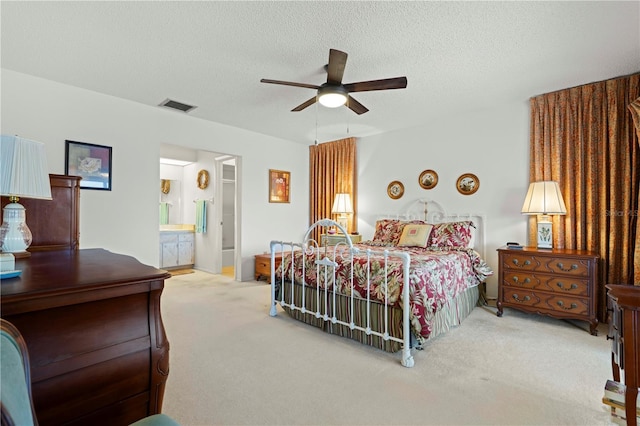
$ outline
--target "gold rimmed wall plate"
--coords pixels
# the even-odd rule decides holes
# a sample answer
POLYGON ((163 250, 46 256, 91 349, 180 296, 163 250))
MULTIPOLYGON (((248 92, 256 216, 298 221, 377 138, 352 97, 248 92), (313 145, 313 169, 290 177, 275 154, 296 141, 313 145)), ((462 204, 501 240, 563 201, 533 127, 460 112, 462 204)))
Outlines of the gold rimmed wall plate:
POLYGON ((393 199, 398 199, 402 197, 404 193, 404 185, 399 181, 393 181, 388 185, 387 192, 389 197, 393 199))
POLYGON ((424 170, 420 175, 418 180, 420 186, 424 189, 432 189, 437 185, 438 181, 438 175, 435 171, 431 170, 424 170))
POLYGON ((464 195, 470 195, 476 192, 479 188, 480 182, 476 175, 469 173, 465 173, 458 178, 456 185, 457 191, 464 195))

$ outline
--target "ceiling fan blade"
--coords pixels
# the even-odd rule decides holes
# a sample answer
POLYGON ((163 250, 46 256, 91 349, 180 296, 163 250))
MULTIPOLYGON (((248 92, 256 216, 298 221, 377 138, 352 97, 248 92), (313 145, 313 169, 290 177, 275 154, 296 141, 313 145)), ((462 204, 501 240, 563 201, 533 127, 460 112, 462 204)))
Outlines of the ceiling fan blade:
POLYGON ((327 68, 327 83, 334 85, 338 85, 341 84, 346 64, 347 58, 347 53, 334 49, 330 49, 329 61, 327 68))
POLYGON ((349 109, 350 109, 359 115, 360 115, 369 111, 366 107, 352 97, 348 95, 347 105, 349 109))
POLYGON ((292 112, 296 112, 301 111, 306 108, 312 105, 316 102, 317 97, 315 96, 313 97, 291 110, 292 112))
POLYGON ((396 89, 401 89, 407 87, 407 77, 395 77, 397 78, 392 78, 359 82, 354 83, 344 84, 343 87, 349 92, 357 92, 381 90, 396 89))
POLYGON ((317 89, 321 87, 319 86, 310 84, 293 82, 284 81, 267 79, 261 79, 260 82, 265 83, 284 85, 298 87, 314 89, 317 89))

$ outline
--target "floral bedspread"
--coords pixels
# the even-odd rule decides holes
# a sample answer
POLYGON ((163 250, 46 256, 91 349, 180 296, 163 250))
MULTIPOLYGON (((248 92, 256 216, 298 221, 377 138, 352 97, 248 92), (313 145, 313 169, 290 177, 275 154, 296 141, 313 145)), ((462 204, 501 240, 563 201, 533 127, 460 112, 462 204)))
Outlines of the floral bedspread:
MULTIPOLYGON (((468 289, 485 281, 493 272, 483 259, 472 249, 464 248, 447 248, 389 247, 389 252, 406 252, 410 254, 410 316, 411 326, 417 339, 422 342, 430 335, 436 312, 448 305, 449 301, 468 289)), ((367 292, 372 301, 388 304, 395 307, 402 307, 403 274, 402 261, 399 257, 390 256, 387 261, 387 291, 385 291, 385 266, 384 257, 381 253, 385 248, 363 244, 355 244, 360 251, 353 256, 354 297, 367 299, 367 292), (369 248, 372 252, 368 258, 366 253, 369 248), (367 285, 367 273, 369 273, 369 285, 367 285)), ((305 255, 305 284, 337 291, 342 294, 351 295, 351 262, 347 246, 339 245, 335 247, 326 247, 305 255), (332 272, 317 274, 318 267, 315 263, 317 256, 321 259, 325 257, 337 263, 335 281, 332 272)), ((296 251, 294 255, 294 276, 296 282, 302 283, 302 251, 296 251)), ((291 279, 291 256, 287 255, 282 261, 283 271, 278 267, 277 277, 284 271, 286 281, 291 279)))

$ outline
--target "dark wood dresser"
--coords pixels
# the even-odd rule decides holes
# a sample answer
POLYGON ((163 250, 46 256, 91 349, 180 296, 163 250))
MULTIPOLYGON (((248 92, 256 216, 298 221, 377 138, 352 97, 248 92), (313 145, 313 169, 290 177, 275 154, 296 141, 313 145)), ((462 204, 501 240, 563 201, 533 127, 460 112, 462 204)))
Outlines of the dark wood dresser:
MULTIPOLYGON (((62 249, 79 249, 79 211, 80 183, 81 177, 74 176, 50 174, 52 200, 47 200, 20 198, 19 203, 25 207, 26 213, 26 222, 33 235, 32 245, 28 248, 28 252, 62 249)), ((1 197, 0 205, 3 209, 9 201, 8 197, 1 197)))
POLYGON ((509 307, 528 312, 564 319, 574 319, 588 321, 590 325, 590 334, 597 335, 598 322, 596 309, 598 266, 599 256, 593 252, 577 250, 539 249, 532 247, 525 247, 521 249, 499 248, 499 280, 498 285, 497 316, 503 316, 503 307, 509 307))
POLYGON ((607 338, 612 340, 612 367, 614 380, 620 383, 620 370, 624 371, 624 383, 626 388, 625 399, 625 411, 628 426, 636 426, 637 422, 636 409, 636 404, 640 382, 640 286, 606 284, 607 294, 609 332, 607 338))
POLYGON ((140 263, 133 257, 117 254, 101 249, 35 251, 30 257, 16 260, 16 269, 23 270, 20 277, 1 280, 1 316, 16 326, 24 336, 30 354, 33 400, 40 425, 68 424, 85 425, 124 425, 149 415, 161 412, 164 390, 169 371, 169 347, 161 317, 160 301, 165 279, 170 277, 169 273, 140 263))

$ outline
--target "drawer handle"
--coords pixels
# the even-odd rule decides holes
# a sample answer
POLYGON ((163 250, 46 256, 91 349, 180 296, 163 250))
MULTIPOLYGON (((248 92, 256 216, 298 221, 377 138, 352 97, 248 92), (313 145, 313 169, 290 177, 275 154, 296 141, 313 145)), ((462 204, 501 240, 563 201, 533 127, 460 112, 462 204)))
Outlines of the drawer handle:
POLYGON ((523 264, 521 265, 520 265, 519 260, 514 258, 512 261, 515 266, 528 266, 531 264, 530 260, 525 260, 523 264))
POLYGON ((606 340, 615 340, 615 336, 613 336, 607 335, 606 338, 606 340))
MULTIPOLYGON (((522 284, 527 284, 531 281, 529 277, 526 277, 522 282, 522 284)), ((519 283, 519 278, 517 276, 513 276, 512 280, 517 284, 519 283)))
POLYGON ((569 267, 571 268, 565 268, 563 263, 559 262, 557 263, 557 267, 561 270, 565 272, 570 272, 570 271, 578 269, 578 265, 577 264, 573 264, 569 267))
POLYGON ((561 290, 568 291, 574 290, 578 288, 577 284, 576 283, 572 283, 569 287, 570 288, 566 288, 562 282, 558 282, 557 285, 561 290))
POLYGON ((565 310, 577 309, 577 304, 575 303, 571 303, 570 307, 566 307, 564 306, 564 302, 561 300, 560 299, 557 303, 558 306, 565 310))
POLYGON ((513 294, 513 299, 519 302, 526 302, 530 300, 530 296, 526 296, 522 299, 521 300, 517 294, 513 294))

